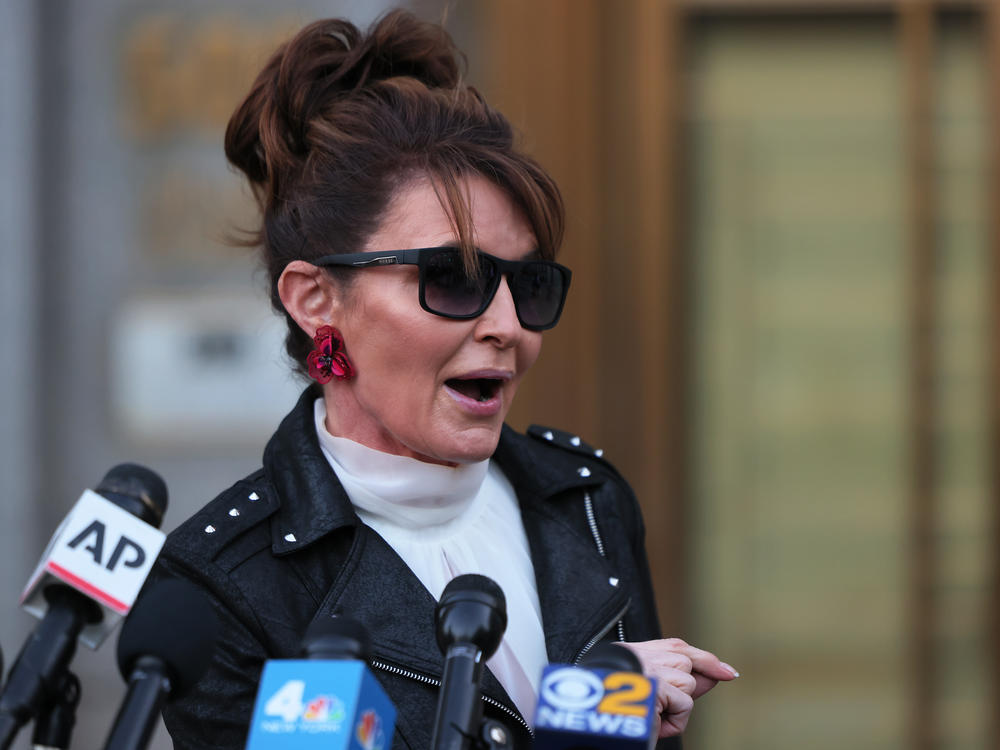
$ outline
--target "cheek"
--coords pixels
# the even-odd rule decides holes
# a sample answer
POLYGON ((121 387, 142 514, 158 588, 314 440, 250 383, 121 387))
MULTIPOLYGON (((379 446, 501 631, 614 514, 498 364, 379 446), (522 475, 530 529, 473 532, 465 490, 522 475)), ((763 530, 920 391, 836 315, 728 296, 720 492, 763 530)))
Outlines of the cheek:
POLYGON ((539 356, 542 343, 542 332, 534 332, 524 331, 524 338, 519 348, 518 361, 519 376, 523 376, 526 372, 535 362, 539 356))
POLYGON ((416 322, 414 318, 426 314, 418 308, 416 312, 406 309, 402 315, 385 315, 378 318, 369 318, 367 326, 360 331, 361 342, 358 347, 359 364, 365 365, 367 373, 382 384, 392 387, 423 385, 436 381, 440 372, 462 346, 463 332, 442 327, 437 320, 416 322))

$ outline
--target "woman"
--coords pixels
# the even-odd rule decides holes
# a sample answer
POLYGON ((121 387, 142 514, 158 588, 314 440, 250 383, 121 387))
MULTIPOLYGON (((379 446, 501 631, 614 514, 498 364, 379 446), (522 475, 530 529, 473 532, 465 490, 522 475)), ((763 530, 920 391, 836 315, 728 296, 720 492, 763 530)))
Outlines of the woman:
POLYGON ((361 621, 372 635, 374 669, 398 710, 394 748, 427 748, 437 694, 442 662, 432 628, 435 599, 454 575, 473 572, 491 576, 507 594, 509 625, 484 679, 485 711, 513 729, 516 747, 526 747, 540 670, 547 662, 571 662, 602 637, 626 642, 658 684, 662 738, 683 732, 695 697, 736 673, 710 653, 659 636, 637 504, 628 486, 597 452, 552 430, 521 436, 503 425, 519 383, 539 354, 543 332, 557 323, 570 282, 570 271, 554 262, 563 229, 562 201, 550 176, 513 146, 510 124, 459 78, 459 54, 441 28, 393 11, 363 34, 346 21, 320 21, 305 28, 273 56, 228 124, 226 155, 248 178, 262 207, 261 245, 272 282, 272 303, 288 319, 287 353, 315 381, 270 439, 261 470, 238 482, 171 535, 159 564, 168 574, 195 580, 212 595, 225 632, 205 679, 164 715, 177 747, 242 748, 261 666, 267 658, 294 657, 310 621, 343 612, 361 621))

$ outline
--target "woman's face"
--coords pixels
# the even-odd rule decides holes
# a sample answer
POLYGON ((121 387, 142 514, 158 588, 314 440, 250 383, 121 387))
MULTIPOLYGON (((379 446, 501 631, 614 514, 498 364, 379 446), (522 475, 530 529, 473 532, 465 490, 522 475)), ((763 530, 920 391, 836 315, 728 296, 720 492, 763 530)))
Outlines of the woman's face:
MULTIPOLYGON (((539 356, 542 334, 521 328, 505 277, 486 311, 476 319, 452 320, 424 311, 418 301, 418 267, 405 264, 354 271, 330 322, 343 333, 346 353, 357 372, 351 380, 334 380, 325 386, 328 431, 378 450, 439 463, 457 464, 483 460, 494 453, 499 434, 521 378, 539 356)), ((363 248, 367 251, 384 251, 457 244, 457 235, 431 183, 419 179, 402 188, 391 202, 385 220, 363 248)), ((475 244, 482 251, 505 259, 519 260, 537 251, 536 239, 524 215, 500 189, 478 176, 463 180, 469 196, 475 244)))

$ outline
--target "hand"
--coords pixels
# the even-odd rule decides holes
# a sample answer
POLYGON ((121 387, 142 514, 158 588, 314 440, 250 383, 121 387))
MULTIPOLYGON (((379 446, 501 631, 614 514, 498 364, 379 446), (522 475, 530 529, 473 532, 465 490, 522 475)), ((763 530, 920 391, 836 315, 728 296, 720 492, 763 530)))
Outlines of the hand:
POLYGON ((681 639, 672 638, 650 641, 619 644, 629 649, 638 657, 646 676, 657 680, 657 711, 660 718, 658 737, 663 738, 681 734, 686 727, 694 706, 694 700, 709 691, 720 681, 731 681, 740 675, 735 669, 721 661, 713 654, 690 645, 681 639))

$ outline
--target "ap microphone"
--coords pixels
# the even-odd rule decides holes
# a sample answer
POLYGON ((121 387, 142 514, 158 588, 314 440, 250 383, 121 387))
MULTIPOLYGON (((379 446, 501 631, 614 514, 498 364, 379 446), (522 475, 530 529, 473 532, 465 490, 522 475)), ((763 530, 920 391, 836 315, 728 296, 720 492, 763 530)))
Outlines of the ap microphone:
POLYGON ((183 580, 168 579, 154 582, 142 595, 124 622, 118 643, 117 659, 120 672, 128 684, 128 690, 105 745, 105 750, 139 750, 147 746, 163 703, 177 698, 195 685, 207 668, 214 648, 218 629, 217 619, 207 598, 195 585, 183 580))
POLYGON ((122 464, 111 469, 94 491, 86 490, 53 535, 21 598, 22 606, 41 620, 16 659, 0 698, 0 749, 8 747, 21 726, 35 716, 58 691, 79 639, 92 648, 98 647, 117 622, 130 610, 166 537, 153 524, 160 524, 168 500, 164 481, 151 470, 134 464, 122 464))
POLYGON ((131 608, 165 540, 165 535, 158 530, 167 506, 167 488, 161 477, 150 469, 136 464, 120 464, 110 469, 94 491, 86 490, 56 531, 22 594, 21 606, 44 621, 50 611, 53 590, 71 588, 89 601, 87 615, 80 633, 80 641, 96 649, 131 608))
POLYGON ((535 739, 533 745, 534 750, 649 750, 655 743, 656 695, 655 682, 641 674, 641 665, 635 654, 625 647, 606 642, 597 645, 580 660, 579 666, 549 665, 543 670, 534 722, 535 739))
POLYGON ((395 708, 366 664, 370 651, 370 637, 363 626, 351 618, 336 616, 313 621, 303 638, 302 653, 305 659, 268 661, 263 668, 245 750, 309 750, 382 750, 391 744, 396 715, 395 708))
POLYGON ((499 647, 507 622, 505 597, 499 586, 490 578, 474 574, 465 574, 453 578, 446 586, 435 609, 436 634, 438 645, 445 657, 444 670, 431 742, 431 750, 467 750, 478 735, 482 718, 481 683, 483 664, 499 647))

